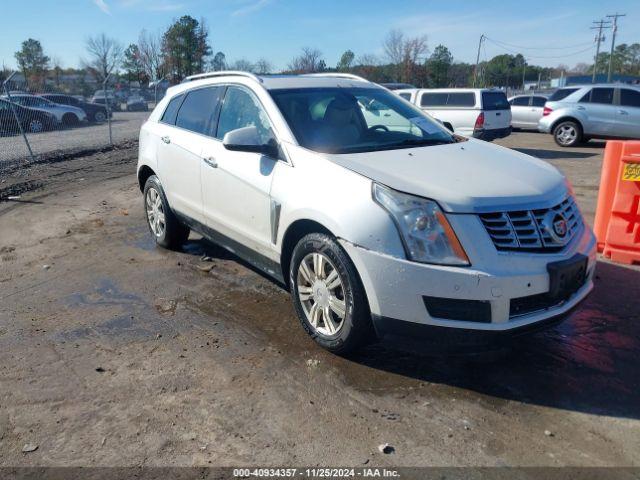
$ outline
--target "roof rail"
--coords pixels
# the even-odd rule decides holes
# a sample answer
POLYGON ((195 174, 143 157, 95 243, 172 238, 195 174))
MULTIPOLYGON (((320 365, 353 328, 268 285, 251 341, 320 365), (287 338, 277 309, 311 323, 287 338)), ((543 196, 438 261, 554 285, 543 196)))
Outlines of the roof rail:
POLYGON ((348 73, 332 72, 328 72, 326 73, 314 73, 304 74, 301 76, 314 77, 328 77, 343 78, 357 80, 366 82, 371 83, 370 81, 362 77, 352 74, 348 73))
POLYGON ((262 84, 263 80, 259 77, 252 73, 243 71, 216 71, 214 72, 208 72, 189 76, 184 79, 182 83, 208 78, 223 76, 241 76, 245 77, 250 78, 262 84))

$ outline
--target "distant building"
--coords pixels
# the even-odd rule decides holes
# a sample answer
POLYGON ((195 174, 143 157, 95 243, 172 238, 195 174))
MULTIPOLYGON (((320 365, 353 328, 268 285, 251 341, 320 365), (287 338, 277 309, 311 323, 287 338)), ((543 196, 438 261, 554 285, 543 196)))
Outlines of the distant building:
MULTIPOLYGON (((551 79, 551 87, 556 88, 574 85, 583 85, 592 83, 592 75, 571 75, 563 77, 551 79)), ((612 77, 612 83, 640 84, 640 76, 614 74, 612 77)), ((596 74, 595 83, 607 83, 607 74, 601 73, 603 74, 596 74)))

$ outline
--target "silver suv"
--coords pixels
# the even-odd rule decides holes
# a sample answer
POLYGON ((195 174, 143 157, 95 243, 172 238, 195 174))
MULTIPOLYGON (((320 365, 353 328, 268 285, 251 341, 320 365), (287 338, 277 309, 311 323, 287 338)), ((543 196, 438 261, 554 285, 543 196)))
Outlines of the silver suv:
POLYGON ((568 87, 557 90, 549 99, 545 105, 543 115, 538 124, 538 130, 545 133, 552 133, 557 144, 564 147, 574 146, 583 141, 587 141, 592 138, 640 138, 640 88, 634 86, 618 84, 595 85, 568 87))

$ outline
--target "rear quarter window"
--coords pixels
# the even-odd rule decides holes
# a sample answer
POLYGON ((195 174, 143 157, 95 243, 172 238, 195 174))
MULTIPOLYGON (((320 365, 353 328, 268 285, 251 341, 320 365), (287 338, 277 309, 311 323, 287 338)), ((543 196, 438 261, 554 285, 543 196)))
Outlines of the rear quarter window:
POLYGON ((509 110, 510 106, 507 99, 505 94, 502 92, 482 92, 482 110, 509 110))
POLYGON ((532 102, 532 106, 537 107, 544 107, 545 104, 547 100, 545 97, 533 97, 532 102))
POLYGON ((421 106, 434 107, 442 106, 446 106, 448 94, 446 93, 424 93, 421 98, 421 106))
MULTIPOLYGON (((469 107, 471 108, 475 106, 475 94, 471 92, 467 92, 463 93, 449 93, 447 102, 447 106, 452 107, 469 107)), ((505 101, 506 103, 506 96, 505 101)))
POLYGON ((400 93, 399 96, 404 99, 410 101, 411 99, 411 94, 409 93, 400 93))
POLYGON ((171 99, 162 116, 160 122, 168 124, 175 125, 177 114, 180 107, 184 98, 183 93, 171 99))
POLYGON ((578 88, 562 88, 553 93, 549 98, 549 101, 560 101, 579 90, 578 88))

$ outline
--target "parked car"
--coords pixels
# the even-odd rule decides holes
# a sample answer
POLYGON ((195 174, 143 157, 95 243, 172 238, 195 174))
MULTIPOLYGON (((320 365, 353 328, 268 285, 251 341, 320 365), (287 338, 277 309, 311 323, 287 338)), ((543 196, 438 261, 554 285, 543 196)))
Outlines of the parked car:
POLYGON ((508 99, 511 109, 512 119, 511 124, 513 128, 537 130, 540 118, 542 118, 544 106, 548 97, 541 95, 517 95, 508 99))
POLYGON ((133 95, 128 98, 126 102, 126 111, 148 111, 148 106, 146 100, 142 96, 138 95, 133 95))
POLYGON ((234 72, 215 72, 192 77, 170 89, 141 128, 137 172, 149 228, 158 246, 177 249, 194 230, 225 247, 290 288, 295 310, 303 327, 318 344, 334 352, 345 353, 372 339, 414 341, 423 349, 428 342, 443 343, 443 337, 478 343, 545 326, 564 317, 590 293, 595 263, 595 239, 576 206, 569 183, 557 169, 543 161, 506 148, 454 135, 419 109, 382 87, 350 74, 263 76, 234 72), (363 114, 363 106, 378 101, 404 120, 403 128, 390 129, 371 122, 363 114))
POLYGON ((17 116, 24 131, 28 133, 37 133, 55 128, 57 122, 55 117, 51 114, 47 112, 35 109, 27 108, 14 103, 12 109, 12 105, 8 100, 0 99, 0 134, 5 135, 15 135, 20 133, 20 128, 16 119, 17 116))
POLYGON ((543 116, 540 120, 538 126, 539 131, 552 134, 557 144, 564 147, 574 146, 583 141, 587 141, 592 138, 612 138, 635 139, 640 138, 640 88, 635 86, 618 84, 595 85, 568 87, 557 90, 548 100, 544 108, 543 116))
POLYGON ((439 120, 448 128, 458 134, 477 138, 489 141, 511 135, 511 109, 503 91, 490 89, 455 89, 419 89, 397 90, 393 92, 413 103, 439 120))
MULTIPOLYGON (((15 103, 28 108, 36 109, 50 113, 56 118, 57 122, 65 126, 74 126, 87 121, 87 115, 83 110, 77 107, 55 103, 43 97, 29 94, 17 94, 11 96, 11 100, 15 103)), ((2 98, 8 98, 6 96, 2 98)))
POLYGON ((97 104, 104 105, 108 105, 110 111, 120 111, 121 109, 120 101, 117 98, 112 91, 108 91, 105 96, 104 90, 97 90, 92 97, 90 101, 97 104))
POLYGON ((76 96, 61 94, 41 94, 40 96, 58 104, 74 106, 83 110, 87 116, 88 120, 92 122, 103 122, 107 120, 107 108, 103 105, 79 100, 76 96))

